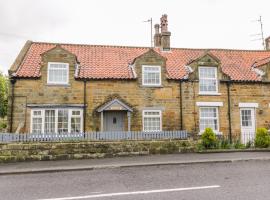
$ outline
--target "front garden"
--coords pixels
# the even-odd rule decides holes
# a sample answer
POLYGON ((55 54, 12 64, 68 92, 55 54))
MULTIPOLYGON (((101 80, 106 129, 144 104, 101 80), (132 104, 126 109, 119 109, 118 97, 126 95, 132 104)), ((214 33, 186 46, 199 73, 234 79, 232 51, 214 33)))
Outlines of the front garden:
POLYGON ((256 135, 254 140, 247 141, 247 142, 243 144, 239 139, 235 140, 231 142, 228 138, 221 136, 222 137, 217 136, 211 128, 206 128, 201 137, 198 141, 197 145, 197 149, 199 152, 207 150, 228 150, 249 149, 260 149, 269 148, 270 146, 270 136, 268 130, 265 128, 258 128, 256 131, 256 135))

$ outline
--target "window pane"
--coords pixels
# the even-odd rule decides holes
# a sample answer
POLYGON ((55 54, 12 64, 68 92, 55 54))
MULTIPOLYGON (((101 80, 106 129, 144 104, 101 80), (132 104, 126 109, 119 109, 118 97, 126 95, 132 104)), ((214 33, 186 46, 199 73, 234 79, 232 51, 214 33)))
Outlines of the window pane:
POLYGON ((76 132, 77 133, 81 132, 81 118, 79 117, 72 117, 71 120, 71 132, 76 132))
POLYGON ((159 117, 160 113, 161 112, 155 111, 146 111, 145 110, 144 115, 158 115, 159 117))
POLYGON ((156 117, 150 117, 144 116, 144 131, 160 131, 161 119, 161 117, 160 116, 156 117))
POLYGON ((30 130, 34 133, 67 133, 68 131, 73 132, 80 132, 82 131, 81 127, 83 122, 82 115, 82 110, 59 109, 58 109, 54 110, 33 110, 32 113, 32 130, 30 130), (44 111, 44 116, 42 115, 43 113, 44 111))
POLYGON ((54 133, 55 131, 55 110, 45 110, 45 127, 44 132, 47 133, 54 133))
POLYGON ((202 79, 201 78, 199 82, 200 84, 200 91, 216 91, 216 80, 202 79))
POLYGON ((144 77, 143 84, 154 85, 160 85, 161 81, 160 78, 160 67, 156 66, 157 67, 152 66, 146 67, 144 65, 143 69, 143 73, 144 77))
POLYGON ((217 68, 213 67, 199 67, 199 87, 200 91, 205 92, 217 92, 217 81, 216 72, 217 68))
POLYGON ((33 115, 36 116, 41 116, 41 111, 33 111, 33 115))
POLYGON ((241 115, 242 121, 241 119, 242 126, 244 126, 248 127, 252 126, 251 111, 252 110, 241 110, 241 115))
POLYGON ((58 133, 67 133, 68 131, 68 110, 58 110, 58 133))
POLYGON ((42 118, 40 117, 34 117, 32 120, 32 133, 42 133, 42 118))
POLYGON ((204 108, 200 108, 200 131, 204 131, 206 127, 207 128, 212 128, 214 130, 218 131, 218 123, 217 108, 215 107, 202 107, 204 108))
POLYGON ((48 74, 49 82, 52 83, 68 83, 68 66, 64 63, 50 63, 50 65, 48 69, 49 70, 48 74))
POLYGON ((80 116, 80 111, 72 111, 72 115, 75 115, 80 116))

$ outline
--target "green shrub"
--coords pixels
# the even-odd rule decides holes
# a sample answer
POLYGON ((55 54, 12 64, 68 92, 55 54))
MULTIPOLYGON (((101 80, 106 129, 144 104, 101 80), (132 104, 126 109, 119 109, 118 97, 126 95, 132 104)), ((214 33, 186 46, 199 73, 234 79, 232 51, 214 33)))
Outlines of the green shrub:
POLYGON ((202 135, 201 136, 202 141, 201 142, 202 146, 207 149, 216 148, 217 146, 217 139, 215 134, 211 128, 206 128, 202 135))
POLYGON ((220 148, 223 149, 230 149, 231 147, 230 143, 228 139, 222 138, 220 142, 220 148))
POLYGON ((258 128, 256 132, 255 143, 255 147, 260 148, 266 148, 270 146, 270 137, 268 133, 267 129, 263 128, 258 128))
POLYGON ((7 128, 7 124, 4 122, 0 122, 0 130, 6 129, 7 128))
POLYGON ((202 145, 202 142, 198 142, 196 145, 196 150, 198 151, 202 151, 206 148, 202 145))
POLYGON ((234 148, 237 149, 244 149, 245 147, 245 145, 240 142, 242 141, 238 140, 234 143, 234 148))

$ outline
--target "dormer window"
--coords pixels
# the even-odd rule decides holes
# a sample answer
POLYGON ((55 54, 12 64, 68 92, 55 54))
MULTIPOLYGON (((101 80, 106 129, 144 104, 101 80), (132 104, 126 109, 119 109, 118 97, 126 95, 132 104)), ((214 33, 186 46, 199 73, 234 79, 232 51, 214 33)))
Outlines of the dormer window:
POLYGON ((48 65, 47 83, 50 84, 57 84, 64 85, 69 83, 69 64, 67 63, 53 62, 49 62, 48 65))
POLYGON ((157 66, 143 65, 142 68, 142 85, 147 86, 161 86, 161 66, 157 66))
POLYGON ((210 94, 208 95, 214 94, 218 94, 218 84, 217 71, 217 67, 199 67, 198 72, 199 70, 199 93, 202 94, 210 94))

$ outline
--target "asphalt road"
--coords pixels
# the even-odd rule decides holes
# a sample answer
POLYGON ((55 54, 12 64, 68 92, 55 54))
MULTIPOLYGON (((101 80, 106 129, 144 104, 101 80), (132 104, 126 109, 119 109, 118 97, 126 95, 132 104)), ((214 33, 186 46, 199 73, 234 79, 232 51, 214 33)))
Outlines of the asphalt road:
POLYGON ((89 171, 66 172, 0 176, 0 200, 36 200, 40 199, 61 200, 90 199, 106 200, 110 199, 121 200, 210 200, 265 200, 270 199, 270 161, 249 161, 247 162, 219 163, 213 164, 202 164, 182 165, 160 166, 100 169, 89 171))

